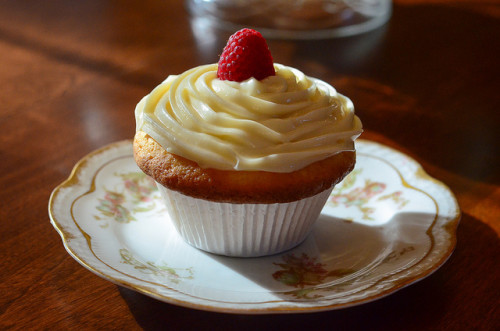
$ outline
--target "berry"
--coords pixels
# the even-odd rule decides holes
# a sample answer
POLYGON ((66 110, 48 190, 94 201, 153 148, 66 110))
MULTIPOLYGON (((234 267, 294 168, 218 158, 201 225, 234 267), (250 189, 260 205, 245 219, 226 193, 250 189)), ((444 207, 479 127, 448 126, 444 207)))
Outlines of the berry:
POLYGON ((237 32, 230 37, 225 47, 218 63, 217 77, 222 80, 236 81, 241 82, 252 77, 261 80, 269 76, 274 76, 275 72, 273 64, 273 60, 266 41, 260 33, 252 29, 245 28, 237 32))

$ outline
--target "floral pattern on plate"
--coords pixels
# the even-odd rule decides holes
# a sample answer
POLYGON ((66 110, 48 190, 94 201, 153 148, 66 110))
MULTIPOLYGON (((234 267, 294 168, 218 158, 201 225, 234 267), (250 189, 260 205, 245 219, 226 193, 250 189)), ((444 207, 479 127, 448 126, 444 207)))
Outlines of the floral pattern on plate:
POLYGON ((455 198, 446 186, 425 174, 420 166, 408 156, 377 143, 359 140, 357 144, 358 160, 355 170, 334 190, 312 232, 302 244, 285 253, 259 258, 232 258, 210 254, 191 247, 179 237, 169 220, 154 183, 138 169, 133 159, 131 141, 117 142, 89 154, 76 165, 70 177, 53 191, 48 205, 51 222, 59 233, 68 252, 81 264, 101 277, 163 301, 192 308, 224 312, 249 313, 272 313, 317 311, 341 308, 378 299, 425 277, 441 266, 453 251, 460 214, 455 198))
POLYGON ((105 193, 102 198, 98 198, 99 204, 96 208, 100 215, 94 215, 94 218, 99 221, 108 219, 112 219, 121 223, 127 223, 131 221, 136 221, 135 213, 144 212, 154 209, 156 205, 157 196, 152 195, 157 191, 157 187, 152 179, 141 172, 135 171, 123 174, 116 173, 115 176, 121 178, 123 186, 118 189, 112 190, 104 189, 105 193))
POLYGON ((157 265, 156 263, 150 262, 142 262, 135 258, 129 250, 125 249, 120 249, 120 255, 122 259, 122 263, 128 264, 134 266, 135 269, 143 273, 148 274, 152 274, 156 276, 162 276, 167 278, 174 283, 178 284, 182 279, 193 279, 193 273, 192 268, 186 268, 181 270, 167 266, 166 264, 157 265), (184 275, 180 275, 181 271, 184 275))
POLYGON ((341 205, 348 207, 356 207, 362 214, 362 220, 370 220, 374 219, 369 215, 373 214, 377 206, 377 201, 390 200, 396 203, 396 209, 402 209, 408 202, 408 200, 404 198, 402 191, 395 191, 391 193, 386 192, 387 185, 385 183, 378 181, 366 180, 359 186, 354 187, 358 181, 358 177, 363 170, 358 168, 351 172, 340 185, 334 189, 328 203, 334 207, 341 205))

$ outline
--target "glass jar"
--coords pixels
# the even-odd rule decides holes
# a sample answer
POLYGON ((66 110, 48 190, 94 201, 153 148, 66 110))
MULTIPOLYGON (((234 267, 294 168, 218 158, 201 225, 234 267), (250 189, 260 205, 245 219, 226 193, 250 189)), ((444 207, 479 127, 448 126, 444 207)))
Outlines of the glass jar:
POLYGON ((386 22, 390 18, 392 5, 390 0, 187 0, 185 4, 193 17, 206 19, 216 26, 233 32, 244 27, 253 28, 269 38, 302 39, 312 39, 338 37, 353 35, 369 31, 378 27, 386 22))

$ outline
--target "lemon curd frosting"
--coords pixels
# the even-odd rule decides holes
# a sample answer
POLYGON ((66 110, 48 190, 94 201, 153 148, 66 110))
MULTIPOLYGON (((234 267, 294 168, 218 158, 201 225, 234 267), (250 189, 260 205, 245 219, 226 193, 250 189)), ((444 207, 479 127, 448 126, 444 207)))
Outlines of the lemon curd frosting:
POLYGON ((150 136, 168 152, 196 162, 200 167, 224 170, 251 171, 262 171, 284 173, 293 172, 343 151, 354 151, 354 140, 362 133, 362 123, 354 113, 354 106, 350 99, 340 94, 330 85, 320 80, 306 76, 297 69, 274 63, 276 74, 260 81, 254 78, 238 82, 217 79, 217 63, 197 67, 178 75, 171 75, 138 103, 135 112, 137 131, 142 131, 150 136))

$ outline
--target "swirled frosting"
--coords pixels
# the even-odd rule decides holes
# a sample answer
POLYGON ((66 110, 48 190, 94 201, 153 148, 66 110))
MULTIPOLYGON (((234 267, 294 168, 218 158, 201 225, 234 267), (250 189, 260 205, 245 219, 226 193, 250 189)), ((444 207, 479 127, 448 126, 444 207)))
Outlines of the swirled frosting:
POLYGON ((171 75, 138 103, 135 112, 137 129, 150 135, 167 151, 196 162, 200 167, 227 170, 239 170, 281 172, 292 172, 342 151, 354 151, 354 140, 362 133, 362 123, 355 114, 351 100, 340 94, 330 85, 320 80, 306 76, 299 70, 275 63, 276 74, 260 81, 251 78, 243 82, 224 81, 217 78, 217 63, 194 68, 179 75, 171 75))

